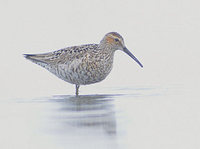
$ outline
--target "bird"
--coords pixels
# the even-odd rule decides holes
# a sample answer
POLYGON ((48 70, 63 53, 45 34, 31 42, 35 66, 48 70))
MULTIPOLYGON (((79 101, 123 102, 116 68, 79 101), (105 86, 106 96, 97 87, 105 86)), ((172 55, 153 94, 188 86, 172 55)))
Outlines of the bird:
POLYGON ((39 54, 24 54, 24 57, 32 62, 41 66, 61 79, 67 82, 75 85, 75 93, 77 97, 79 94, 79 89, 80 85, 87 85, 96 83, 101 81, 105 79, 111 71, 113 67, 113 60, 115 51, 119 50, 124 52, 128 55, 139 64, 142 68, 143 66, 135 56, 126 48, 123 37, 119 33, 115 32, 109 32, 102 39, 99 44, 83 44, 83 45, 67 47, 56 51, 39 54))

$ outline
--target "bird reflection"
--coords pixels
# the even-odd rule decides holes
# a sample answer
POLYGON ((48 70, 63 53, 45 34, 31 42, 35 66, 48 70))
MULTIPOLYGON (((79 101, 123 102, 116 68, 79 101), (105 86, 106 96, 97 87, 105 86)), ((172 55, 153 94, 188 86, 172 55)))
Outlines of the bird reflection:
POLYGON ((101 131, 103 130, 106 134, 111 135, 115 135, 116 133, 116 121, 115 117, 113 99, 114 95, 83 95, 79 96, 54 96, 54 99, 56 99, 56 101, 61 103, 60 108, 57 110, 62 114, 60 115, 55 116, 60 120, 66 125, 71 126, 78 128, 92 128, 96 130, 101 131))

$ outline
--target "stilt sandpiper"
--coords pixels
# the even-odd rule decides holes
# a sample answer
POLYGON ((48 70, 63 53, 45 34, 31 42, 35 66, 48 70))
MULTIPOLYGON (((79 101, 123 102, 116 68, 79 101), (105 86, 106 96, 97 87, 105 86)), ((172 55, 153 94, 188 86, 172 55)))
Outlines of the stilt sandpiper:
POLYGON ((127 54, 133 59, 142 67, 143 66, 138 60, 126 47, 123 39, 121 35, 115 32, 111 32, 106 34, 99 44, 89 44, 64 48, 56 51, 42 54, 24 54, 25 58, 26 58, 39 65, 45 68, 58 77, 63 80, 72 84, 75 84, 76 90, 76 95, 80 94, 79 93, 79 89, 80 85, 84 85, 96 83, 101 81, 105 79, 110 72, 112 68, 113 64, 113 59, 115 51, 118 50, 124 51, 127 54))

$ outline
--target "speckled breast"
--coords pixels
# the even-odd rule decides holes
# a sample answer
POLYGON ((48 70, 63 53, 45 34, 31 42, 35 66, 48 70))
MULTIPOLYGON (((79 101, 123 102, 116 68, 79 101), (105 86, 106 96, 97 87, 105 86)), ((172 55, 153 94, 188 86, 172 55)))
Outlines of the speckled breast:
POLYGON ((112 69, 113 64, 113 60, 111 57, 109 60, 105 61, 105 59, 99 60, 95 60, 89 61, 82 59, 77 59, 67 64, 61 64, 57 65, 57 68, 55 72, 54 70, 54 74, 61 79, 72 84, 84 85, 91 84, 104 80, 108 74, 109 74, 112 69))

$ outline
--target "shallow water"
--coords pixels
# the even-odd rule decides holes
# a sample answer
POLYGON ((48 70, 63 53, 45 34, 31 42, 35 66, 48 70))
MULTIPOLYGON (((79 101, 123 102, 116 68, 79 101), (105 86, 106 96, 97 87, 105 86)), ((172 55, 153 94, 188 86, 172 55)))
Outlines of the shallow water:
POLYGON ((0 128, 0 144, 1 148, 8 149, 18 148, 25 149, 42 149, 46 148, 51 149, 60 149, 67 148, 74 149, 99 148, 110 149, 154 148, 200 148, 199 140, 200 136, 199 101, 197 97, 178 87, 151 87, 129 88, 113 88, 113 92, 120 93, 118 94, 81 95, 77 97, 72 95, 59 95, 47 97, 42 97, 38 98, 1 100, 0 107, 0 117, 1 121, 0 128))

